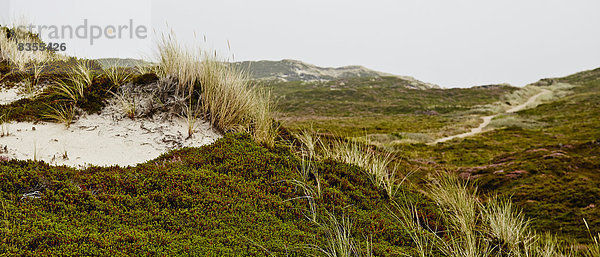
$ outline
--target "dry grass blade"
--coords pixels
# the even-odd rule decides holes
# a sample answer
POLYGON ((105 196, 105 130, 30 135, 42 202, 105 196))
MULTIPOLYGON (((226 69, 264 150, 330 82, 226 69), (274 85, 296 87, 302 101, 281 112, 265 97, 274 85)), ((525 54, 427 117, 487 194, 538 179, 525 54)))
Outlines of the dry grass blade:
POLYGON ((8 125, 8 114, 4 114, 0 115, 0 137, 10 136, 9 135, 10 133, 8 125))
POLYGON ((592 234, 588 223, 586 219, 584 219, 584 222, 589 235, 593 243, 589 245, 587 251, 585 255, 588 257, 595 257, 600 256, 600 233, 599 233, 595 236, 592 234))

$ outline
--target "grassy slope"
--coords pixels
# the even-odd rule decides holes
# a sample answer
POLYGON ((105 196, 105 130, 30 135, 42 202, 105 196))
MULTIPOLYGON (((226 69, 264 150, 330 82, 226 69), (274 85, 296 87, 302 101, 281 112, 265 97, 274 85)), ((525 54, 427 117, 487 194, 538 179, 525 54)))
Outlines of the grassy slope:
POLYGON ((406 81, 395 77, 382 77, 378 78, 361 78, 340 80, 328 82, 285 82, 275 83, 270 85, 274 95, 281 98, 280 103, 281 111, 289 115, 351 116, 363 116, 367 114, 380 114, 384 115, 409 114, 421 111, 434 111, 441 113, 470 110, 473 106, 486 104, 497 100, 502 96, 518 89, 510 86, 496 86, 489 88, 481 87, 477 88, 431 89, 423 90, 410 88, 410 84, 406 81))
MULTIPOLYGON (((82 170, 49 166, 41 162, 0 160, 0 198, 2 211, 0 255, 30 255, 34 256, 57 255, 212 255, 267 255, 268 251, 293 255, 306 255, 308 246, 325 247, 326 242, 324 229, 304 219, 306 204, 300 198, 300 189, 290 183, 300 162, 284 147, 269 149, 256 145, 248 135, 230 134, 211 146, 178 150, 133 168, 105 168, 93 167, 82 170)), ((400 224, 391 218, 388 210, 389 201, 382 192, 374 187, 362 170, 355 167, 327 160, 313 163, 321 176, 322 194, 317 201, 322 225, 326 220, 326 213, 333 213, 336 217, 347 216, 353 220, 353 234, 365 247, 364 238, 372 238, 374 254, 378 256, 398 255, 402 251, 411 251, 411 245, 400 224)), ((51 91, 47 91, 40 98, 21 100, 1 107, 2 114, 10 114, 9 120, 41 120, 48 106, 61 101, 51 91)), ((112 87, 103 76, 89 87, 79 107, 89 112, 99 111, 112 87)), ((4 63, 0 68, 1 81, 14 85, 32 74, 14 72, 4 63)), ((42 75, 42 81, 50 82, 65 75, 63 68, 75 59, 49 64, 50 72, 42 75)), ((435 218, 429 204, 416 194, 406 192, 405 197, 419 203, 424 216, 435 218)))
MULTIPOLYGON (((574 237, 580 240, 588 240, 589 236, 583 222, 584 217, 590 224, 593 233, 600 229, 600 130, 600 69, 557 80, 577 85, 569 96, 516 114, 520 119, 545 124, 538 128, 532 128, 513 126, 481 134, 467 139, 454 141, 433 146, 416 145, 399 147, 401 154, 412 160, 426 160, 431 162, 425 170, 435 167, 455 171, 476 180, 484 193, 510 196, 532 221, 533 226, 541 231, 549 231, 568 237, 574 237)), ((422 166, 424 162, 414 162, 414 166, 422 166)))
MULTIPOLYGON (((559 79, 544 80, 537 84, 542 87, 554 87, 546 84, 551 81, 576 85, 567 96, 531 109, 508 115, 517 120, 512 125, 465 139, 459 139, 434 146, 419 144, 396 144, 395 148, 407 171, 417 171, 410 180, 417 182, 427 178, 427 174, 441 170, 453 171, 475 180, 484 194, 498 194, 511 197, 532 221, 534 228, 585 241, 590 239, 583 222, 584 217, 590 224, 593 233, 600 231, 600 142, 600 68, 559 79)), ((389 78, 383 78, 378 80, 366 79, 349 80, 325 83, 306 83, 292 82, 273 85, 274 93, 279 96, 284 118, 292 129, 306 127, 312 125, 323 132, 340 132, 344 135, 361 135, 379 133, 378 138, 389 141, 401 138, 396 132, 426 132, 430 134, 451 134, 474 125, 465 114, 479 105, 504 100, 504 95, 513 92, 513 88, 504 87, 439 90, 414 90, 402 88, 401 81, 394 81, 389 78), (436 110, 441 115, 423 115, 419 111, 436 110)))
MULTIPOLYGON (((266 249, 275 253, 290 251, 291 255, 306 255, 306 244, 324 247, 324 231, 303 217, 305 202, 301 200, 285 201, 300 196, 299 189, 288 183, 300 161, 290 153, 288 148, 281 146, 271 150, 257 145, 246 134, 230 134, 212 145, 199 148, 188 148, 172 152, 133 168, 91 168, 79 170, 63 167, 53 167, 29 161, 0 162, 0 195, 3 210, 0 253, 11 255, 19 254, 32 255, 60 254, 89 255, 199 255, 203 256, 242 255, 267 255, 266 249), (23 194, 38 191, 42 194, 40 199, 22 198, 23 194)), ((373 237, 374 253, 378 256, 397 255, 401 249, 409 250, 408 240, 399 224, 389 216, 388 201, 383 193, 374 188, 362 171, 355 167, 330 161, 314 163, 322 176, 323 196, 317 202, 323 219, 325 210, 338 216, 349 215, 353 221, 353 234, 360 241, 369 236, 373 237)), ((419 201, 417 196, 408 193, 409 198, 419 201)))
POLYGON ((418 132, 432 134, 440 133, 445 134, 453 134, 455 130, 465 131, 464 127, 476 126, 477 120, 459 113, 472 110, 476 106, 498 101, 503 96, 516 90, 516 88, 505 86, 495 86, 487 88, 449 89, 411 89, 409 82, 395 77, 383 77, 381 78, 363 78, 349 79, 327 82, 281 82, 269 84, 273 94, 277 97, 282 118, 292 129, 313 125, 315 129, 326 131, 333 131, 352 136, 377 133, 389 134, 400 131, 412 133, 418 132))

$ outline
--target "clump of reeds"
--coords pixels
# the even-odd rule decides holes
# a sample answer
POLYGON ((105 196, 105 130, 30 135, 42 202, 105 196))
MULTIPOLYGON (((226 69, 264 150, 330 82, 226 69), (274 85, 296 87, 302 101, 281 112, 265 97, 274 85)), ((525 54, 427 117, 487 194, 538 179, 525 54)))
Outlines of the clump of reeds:
POLYGON ((393 199, 404 179, 398 180, 399 174, 397 175, 398 165, 394 164, 393 155, 386 151, 378 152, 367 142, 359 142, 350 140, 338 139, 331 140, 326 143, 317 135, 317 132, 311 129, 305 129, 293 135, 301 142, 301 150, 302 155, 311 159, 324 158, 329 158, 346 163, 355 165, 363 169, 367 174, 375 186, 384 190, 390 199, 393 199))
POLYGON ((483 215, 488 226, 489 230, 490 236, 499 240, 501 247, 506 252, 522 252, 523 248, 532 243, 533 237, 528 227, 529 222, 520 211, 516 211, 511 201, 507 199, 499 199, 495 197, 488 201, 486 205, 483 208, 483 215))
POLYGON ((73 121, 75 114, 75 108, 73 104, 69 103, 65 104, 58 104, 58 105, 54 107, 55 106, 48 105, 52 112, 42 115, 46 118, 51 119, 64 124, 66 128, 69 128, 73 121))
POLYGON ((392 167, 392 155, 389 153, 378 153, 375 151, 367 144, 354 141, 340 139, 332 141, 330 145, 323 145, 323 153, 325 157, 330 158, 347 163, 356 165, 364 169, 370 177, 372 182, 378 187, 382 188, 391 200, 394 196, 398 187, 398 183, 396 171, 398 167, 392 167))
POLYGON ((258 91, 247 73, 236 69, 225 60, 221 60, 214 54, 191 48, 186 48, 177 42, 174 35, 170 33, 161 37, 157 48, 158 64, 154 70, 160 78, 176 78, 178 82, 174 92, 182 100, 181 104, 186 106, 184 114, 187 118, 190 136, 193 132, 193 128, 200 113, 204 119, 208 120, 212 126, 224 132, 235 131, 250 131, 256 140, 267 145, 273 145, 277 134, 277 129, 273 126, 272 107, 270 94, 258 91))
POLYGON ((92 69, 92 65, 91 61, 87 60, 78 60, 74 66, 70 67, 66 79, 59 79, 55 81, 51 88, 55 93, 63 98, 72 102, 75 104, 84 99, 85 99, 85 92, 92 84, 95 74, 92 69))
POLYGON ((394 203, 395 209, 391 212, 403 226, 417 247, 419 256, 459 256, 463 257, 472 256, 576 256, 569 251, 560 246, 554 237, 548 235, 542 236, 535 233, 529 226, 529 221, 518 211, 513 206, 510 200, 491 197, 485 204, 479 200, 476 188, 472 187, 466 182, 452 175, 438 175, 427 189, 427 196, 436 203, 440 210, 441 217, 440 221, 446 226, 446 230, 440 231, 429 226, 413 204, 401 199, 394 203))
POLYGON ((120 67, 121 63, 120 61, 115 61, 114 63, 110 64, 108 68, 104 69, 104 72, 112 83, 112 84, 116 86, 120 86, 124 84, 129 80, 131 76, 131 72, 124 68, 120 67))

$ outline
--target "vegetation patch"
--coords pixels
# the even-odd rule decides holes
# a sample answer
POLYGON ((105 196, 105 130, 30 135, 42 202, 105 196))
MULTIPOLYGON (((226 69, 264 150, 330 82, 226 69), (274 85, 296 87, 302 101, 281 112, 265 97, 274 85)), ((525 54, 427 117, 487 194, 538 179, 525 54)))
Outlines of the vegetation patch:
MULTIPOLYGON (((305 256, 313 247, 326 248, 326 232, 319 224, 326 224, 328 212, 340 220, 343 214, 352 220, 351 233, 363 250, 367 238, 372 238, 372 252, 378 256, 395 256, 410 248, 410 243, 399 224, 388 214, 388 201, 384 192, 375 188, 359 168, 332 161, 314 162, 322 177, 322 197, 317 200, 318 212, 318 224, 305 218, 308 207, 301 190, 291 182, 295 170, 300 169, 300 161, 290 153, 288 148, 281 146, 272 150, 256 145, 248 134, 229 134, 212 145, 199 148, 187 148, 171 152, 147 163, 129 168, 103 168, 93 167, 83 170, 49 166, 43 163, 27 161, 1 161, 0 166, 1 198, 3 205, 2 242, 0 253, 11 255, 112 255, 116 254, 137 255, 212 255, 266 256, 272 253, 305 256)), ((423 198, 409 193, 406 198, 420 205, 427 205, 423 198)))

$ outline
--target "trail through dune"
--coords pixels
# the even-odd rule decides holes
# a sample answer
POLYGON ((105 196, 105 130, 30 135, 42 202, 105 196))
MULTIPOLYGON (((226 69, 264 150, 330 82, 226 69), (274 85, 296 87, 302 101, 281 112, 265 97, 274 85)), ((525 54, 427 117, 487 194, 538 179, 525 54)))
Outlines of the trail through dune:
MULTIPOLYGON (((439 143, 447 141, 457 138, 462 138, 474 135, 482 132, 484 128, 488 126, 492 119, 496 117, 501 114, 496 114, 482 117, 483 121, 478 127, 474 128, 469 132, 464 133, 446 137, 438 139, 435 141, 428 144, 432 145, 439 143)), ((531 97, 524 103, 509 109, 504 113, 512 113, 517 112, 526 108, 535 102, 539 97, 543 95, 552 92, 543 88, 541 92, 531 97)))

